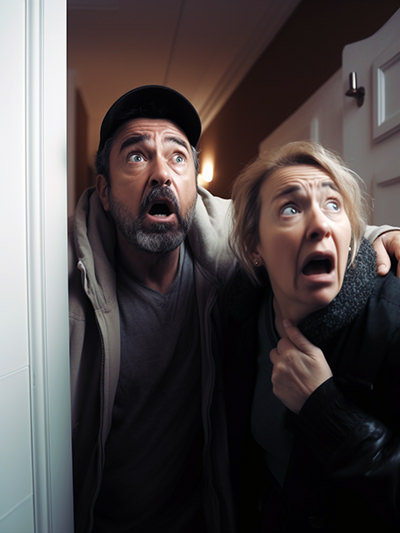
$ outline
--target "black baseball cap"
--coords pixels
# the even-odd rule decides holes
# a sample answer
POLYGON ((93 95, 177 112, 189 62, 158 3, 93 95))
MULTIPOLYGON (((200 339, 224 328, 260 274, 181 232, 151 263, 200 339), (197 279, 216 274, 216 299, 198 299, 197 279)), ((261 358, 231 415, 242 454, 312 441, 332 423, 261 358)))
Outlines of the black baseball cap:
POLYGON ((144 85, 136 88, 128 92, 115 101, 106 114, 101 125, 100 134, 99 151, 103 148, 105 143, 124 122, 137 118, 160 118, 169 120, 182 129, 192 146, 196 147, 201 134, 201 122, 197 112, 193 105, 180 93, 166 86, 152 85, 144 85))

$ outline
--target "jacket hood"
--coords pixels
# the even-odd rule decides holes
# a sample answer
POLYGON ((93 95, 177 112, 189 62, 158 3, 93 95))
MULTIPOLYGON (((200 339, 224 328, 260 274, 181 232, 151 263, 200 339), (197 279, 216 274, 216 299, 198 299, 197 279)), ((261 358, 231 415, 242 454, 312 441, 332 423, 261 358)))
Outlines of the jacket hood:
POLYGON ((228 200, 216 197, 199 186, 195 214, 191 228, 188 235, 188 240, 194 256, 199 265, 211 276, 215 278, 218 282, 225 281, 227 272, 231 270, 236 263, 232 252, 228 243, 231 227, 230 200, 228 200))
MULTIPOLYGON (((116 235, 114 225, 110 217, 104 210, 94 187, 86 190, 80 198, 72 221, 74 241, 73 245, 74 251, 70 250, 71 269, 78 263, 79 268, 86 273, 86 288, 88 295, 92 296, 95 307, 103 309, 107 309, 109 301, 115 301, 115 257, 116 235)), ((231 226, 230 219, 229 200, 215 197, 203 188, 199 188, 197 198, 195 213, 191 228, 188 235, 188 241, 195 260, 209 280, 213 280, 218 284, 224 280, 228 271, 232 269, 235 264, 235 260, 229 246, 228 241, 231 226)))
POLYGON ((75 254, 70 254, 74 263, 69 266, 74 268, 77 262, 84 278, 84 284, 86 292, 91 298, 95 309, 107 310, 109 303, 115 301, 115 289, 116 285, 114 264, 116 238, 114 226, 109 216, 105 213, 95 188, 89 188, 83 194, 78 202, 72 222, 73 245, 75 254))

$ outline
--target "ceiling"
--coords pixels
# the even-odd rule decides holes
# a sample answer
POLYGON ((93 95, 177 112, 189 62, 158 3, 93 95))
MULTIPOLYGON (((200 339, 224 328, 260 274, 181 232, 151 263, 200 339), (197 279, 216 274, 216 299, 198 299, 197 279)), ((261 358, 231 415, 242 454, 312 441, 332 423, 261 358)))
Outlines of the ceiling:
POLYGON ((149 83, 168 85, 183 93, 197 108, 205 129, 288 18, 301 0, 68 0, 68 73, 69 89, 78 88, 82 97, 88 117, 88 146, 90 158, 94 156, 98 141, 98 134, 102 118, 112 102, 125 92, 136 86, 149 83))

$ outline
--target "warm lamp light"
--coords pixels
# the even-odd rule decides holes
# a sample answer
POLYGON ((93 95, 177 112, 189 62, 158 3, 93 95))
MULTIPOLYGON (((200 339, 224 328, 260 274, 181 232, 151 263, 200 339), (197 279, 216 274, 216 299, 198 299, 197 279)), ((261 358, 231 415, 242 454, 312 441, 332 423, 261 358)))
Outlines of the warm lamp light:
POLYGON ((204 168, 202 174, 203 179, 208 183, 209 183, 212 181, 213 177, 213 166, 211 162, 207 162, 206 164, 205 162, 204 168))
POLYGON ((200 185, 205 186, 210 183, 213 179, 213 164, 209 161, 208 161, 204 163, 204 165, 202 171, 198 176, 199 182, 200 185))

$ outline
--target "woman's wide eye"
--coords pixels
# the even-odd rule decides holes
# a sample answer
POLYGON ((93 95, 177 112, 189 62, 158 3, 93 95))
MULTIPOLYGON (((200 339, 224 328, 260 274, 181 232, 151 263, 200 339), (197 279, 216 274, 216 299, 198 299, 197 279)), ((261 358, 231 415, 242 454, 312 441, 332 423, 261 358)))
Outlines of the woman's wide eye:
POLYGON ((334 200, 331 200, 327 202, 327 208, 332 211, 339 211, 339 206, 338 202, 334 200))
POLYGON ((292 216, 297 214, 298 213, 298 209, 294 206, 292 205, 288 205, 284 207, 283 207, 281 211, 281 214, 285 216, 292 216))

